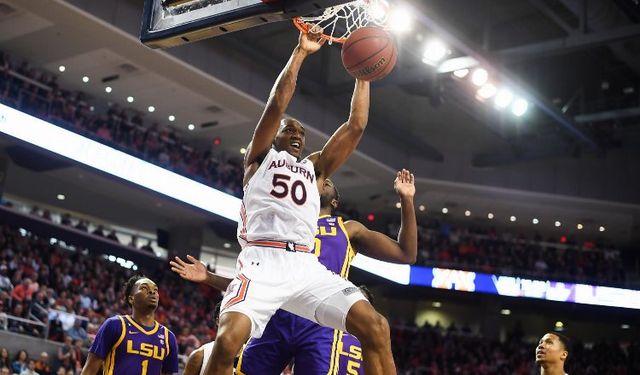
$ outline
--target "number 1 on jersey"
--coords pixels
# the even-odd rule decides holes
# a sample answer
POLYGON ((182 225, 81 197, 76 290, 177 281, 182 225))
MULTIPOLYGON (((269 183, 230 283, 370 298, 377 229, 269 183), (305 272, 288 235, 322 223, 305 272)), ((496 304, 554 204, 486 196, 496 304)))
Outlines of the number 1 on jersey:
POLYGON ((141 375, 147 375, 148 362, 149 362, 148 360, 144 360, 142 363, 142 368, 141 375))

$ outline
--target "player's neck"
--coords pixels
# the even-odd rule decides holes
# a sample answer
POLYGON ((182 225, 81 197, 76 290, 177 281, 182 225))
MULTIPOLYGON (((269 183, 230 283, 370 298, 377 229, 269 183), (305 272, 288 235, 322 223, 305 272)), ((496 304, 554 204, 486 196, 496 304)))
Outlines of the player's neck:
POLYGON ((327 215, 332 216, 331 208, 321 208, 319 214, 321 216, 325 216, 327 215))
POLYGON ((134 309, 131 316, 133 320, 140 324, 141 324, 148 327, 154 326, 155 322, 155 316, 154 311, 138 311, 134 309))
POLYGON ((562 365, 550 365, 544 366, 545 365, 541 366, 541 375, 565 375, 565 372, 562 365))

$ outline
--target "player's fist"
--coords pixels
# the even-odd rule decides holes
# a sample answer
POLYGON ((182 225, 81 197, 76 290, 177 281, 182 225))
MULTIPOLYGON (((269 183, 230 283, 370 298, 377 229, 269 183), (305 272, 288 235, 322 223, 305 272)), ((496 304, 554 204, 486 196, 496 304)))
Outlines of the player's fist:
POLYGON ((299 48, 308 54, 314 53, 320 49, 324 44, 326 40, 321 38, 322 30, 316 26, 312 26, 308 33, 300 32, 299 40, 298 44, 299 48))
POLYGON ((415 194, 415 178, 413 174, 409 171, 405 169, 401 169, 403 170, 397 172, 397 175, 394 182, 394 189, 400 197, 409 198, 413 198, 415 194))

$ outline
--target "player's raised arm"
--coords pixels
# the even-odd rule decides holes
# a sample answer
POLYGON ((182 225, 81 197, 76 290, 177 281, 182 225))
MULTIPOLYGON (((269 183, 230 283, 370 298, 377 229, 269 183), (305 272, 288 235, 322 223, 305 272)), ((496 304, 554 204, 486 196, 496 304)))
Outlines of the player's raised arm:
POLYGON ((254 163, 260 161, 266 154, 271 147, 274 138, 277 132, 280 123, 294 93, 298 75, 301 66, 304 60, 308 55, 318 51, 325 41, 319 37, 321 34, 309 32, 305 33, 300 32, 299 41, 286 65, 276 80, 270 94, 264 111, 257 125, 250 143, 248 147, 244 162, 245 170, 254 163))
POLYGON ((348 120, 336 130, 316 158, 310 158, 314 163, 319 179, 328 178, 344 163, 356 148, 365 130, 368 120, 370 96, 370 86, 368 81, 356 80, 355 86, 351 102, 350 114, 348 120))
POLYGON ((232 279, 224 277, 208 271, 202 262, 190 255, 187 255, 187 259, 188 263, 176 256, 174 260, 170 261, 171 270, 176 273, 181 277, 186 280, 199 283, 203 283, 221 291, 225 291, 232 279))
POLYGON ((370 230, 360 223, 355 221, 347 221, 345 225, 350 234, 350 238, 359 252, 376 259, 397 263, 406 263, 411 264, 415 263, 417 255, 417 227, 415 211, 413 199, 415 194, 415 177, 407 170, 398 171, 394 184, 394 188, 399 196, 401 204, 401 226, 397 241, 393 240, 384 234, 370 230))

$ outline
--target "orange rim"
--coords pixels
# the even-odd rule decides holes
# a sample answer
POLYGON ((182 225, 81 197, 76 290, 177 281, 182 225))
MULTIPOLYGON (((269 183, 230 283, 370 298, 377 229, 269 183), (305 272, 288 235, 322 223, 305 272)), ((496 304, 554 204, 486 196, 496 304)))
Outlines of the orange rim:
MULTIPOLYGON (((301 32, 308 33, 311 25, 307 23, 299 17, 296 17, 292 19, 294 24, 301 32)), ((328 41, 329 42, 333 42, 343 44, 347 39, 346 37, 338 38, 322 33, 321 38, 328 41)))

